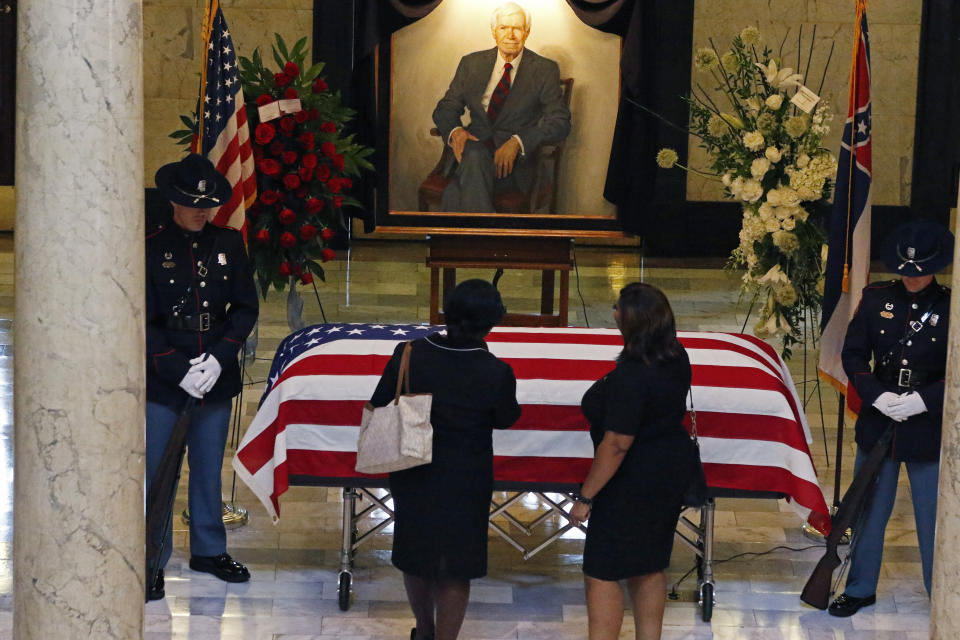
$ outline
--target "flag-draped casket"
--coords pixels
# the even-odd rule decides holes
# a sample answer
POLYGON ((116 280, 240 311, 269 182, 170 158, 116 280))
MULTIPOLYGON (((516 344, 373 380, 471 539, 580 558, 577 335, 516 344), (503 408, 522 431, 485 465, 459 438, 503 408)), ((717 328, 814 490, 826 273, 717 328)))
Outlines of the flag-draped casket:
MULTIPOLYGON (((232 465, 274 518, 279 514, 279 497, 288 487, 292 475, 339 487, 370 480, 353 470, 362 406, 371 396, 386 363, 399 341, 414 339, 443 328, 420 325, 328 324, 309 327, 287 337, 277 351, 260 406, 238 449, 232 465)), ((803 410, 787 368, 772 347, 750 335, 680 331, 679 337, 688 353, 693 370, 692 396, 696 411, 702 460, 710 487, 784 494, 802 517, 821 530, 829 529, 829 517, 808 447, 810 436, 803 410)), ((613 368, 623 342, 618 331, 611 329, 495 328, 486 339, 491 352, 513 367, 523 415, 512 429, 494 432, 495 478, 500 487, 531 489, 573 487, 583 481, 594 455, 587 424, 579 405, 586 388, 613 368)))

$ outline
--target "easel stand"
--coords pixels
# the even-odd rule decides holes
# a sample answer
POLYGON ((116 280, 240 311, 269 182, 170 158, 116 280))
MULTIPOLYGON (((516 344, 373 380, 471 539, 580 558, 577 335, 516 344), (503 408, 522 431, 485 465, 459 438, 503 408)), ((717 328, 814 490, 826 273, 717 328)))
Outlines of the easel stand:
POLYGON ((431 272, 430 305, 430 324, 444 323, 440 293, 441 269, 443 284, 443 301, 456 285, 456 269, 461 268, 542 270, 541 305, 540 314, 507 313, 500 326, 568 327, 569 275, 573 264, 572 239, 566 238, 491 237, 481 236, 469 237, 436 235, 429 237, 429 252, 426 263, 431 272), (554 296, 555 274, 558 270, 560 274, 558 311, 554 315, 554 296))

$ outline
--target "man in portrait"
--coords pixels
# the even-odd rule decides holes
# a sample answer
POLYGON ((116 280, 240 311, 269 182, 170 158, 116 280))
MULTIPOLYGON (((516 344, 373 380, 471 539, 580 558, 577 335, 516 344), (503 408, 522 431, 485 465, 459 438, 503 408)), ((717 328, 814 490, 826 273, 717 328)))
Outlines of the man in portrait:
POLYGON ((532 26, 529 12, 514 2, 508 2, 494 10, 490 22, 496 48, 468 54, 462 58, 449 88, 434 110, 433 119, 446 143, 451 147, 456 161, 446 172, 452 179, 444 191, 442 201, 443 211, 494 212, 494 195, 505 191, 530 188, 532 161, 539 147, 545 143, 562 141, 570 133, 571 116, 562 95, 558 63, 523 47, 532 26), (464 125, 462 118, 465 110, 469 113, 469 124, 464 125))

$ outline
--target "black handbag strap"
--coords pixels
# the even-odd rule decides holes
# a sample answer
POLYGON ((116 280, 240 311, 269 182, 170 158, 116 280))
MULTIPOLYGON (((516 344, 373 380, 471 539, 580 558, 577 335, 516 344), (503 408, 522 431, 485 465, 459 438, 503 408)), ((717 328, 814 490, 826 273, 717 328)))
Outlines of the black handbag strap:
POLYGON ((410 359, 412 348, 412 344, 409 340, 405 345, 402 356, 398 377, 394 401, 394 404, 398 404, 401 395, 401 391, 408 395, 410 394, 409 373, 410 359))

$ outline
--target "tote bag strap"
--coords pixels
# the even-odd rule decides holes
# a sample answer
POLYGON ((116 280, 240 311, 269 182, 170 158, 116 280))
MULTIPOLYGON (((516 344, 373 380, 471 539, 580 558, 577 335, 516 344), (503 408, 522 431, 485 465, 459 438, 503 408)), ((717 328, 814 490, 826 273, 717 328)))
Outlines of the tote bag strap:
POLYGON ((408 340, 403 352, 398 377, 394 403, 395 405, 399 403, 399 399, 402 391, 408 394, 410 393, 409 374, 409 366, 412 347, 411 342, 408 340))

